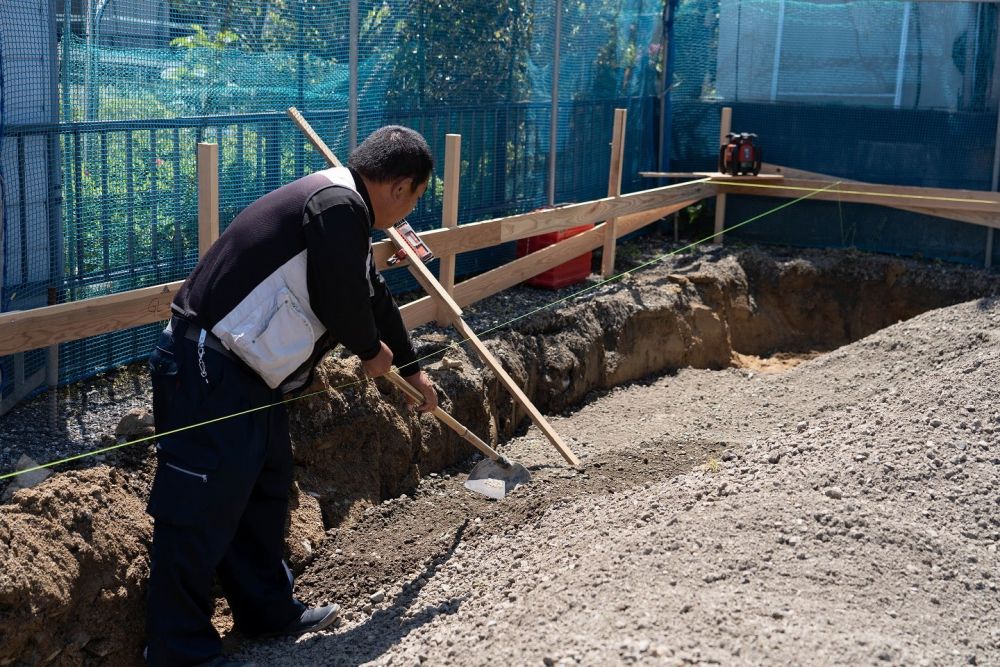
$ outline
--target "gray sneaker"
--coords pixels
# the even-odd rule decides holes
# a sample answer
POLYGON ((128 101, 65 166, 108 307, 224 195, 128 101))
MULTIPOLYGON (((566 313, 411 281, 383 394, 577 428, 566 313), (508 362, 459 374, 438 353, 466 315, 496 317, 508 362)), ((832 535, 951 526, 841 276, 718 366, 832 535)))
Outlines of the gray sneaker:
POLYGON ((308 633, 325 629, 334 623, 339 615, 340 607, 336 602, 328 605, 306 609, 299 617, 283 629, 274 632, 258 635, 257 638, 296 637, 308 633))

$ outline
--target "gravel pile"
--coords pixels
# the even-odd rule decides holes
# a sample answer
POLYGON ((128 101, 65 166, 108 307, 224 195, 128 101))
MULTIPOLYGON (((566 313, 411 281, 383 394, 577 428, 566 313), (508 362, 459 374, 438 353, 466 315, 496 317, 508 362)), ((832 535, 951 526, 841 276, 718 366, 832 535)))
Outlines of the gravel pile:
MULTIPOLYGON (((0 419, 0 474, 15 471, 23 455, 39 464, 61 459, 115 444, 115 430, 123 416, 133 409, 151 409, 152 397, 144 362, 139 362, 57 390, 20 403, 0 419)), ((60 469, 83 468, 105 461, 106 457, 95 457, 64 465, 60 469)), ((0 481, 0 492, 5 485, 0 481)))
MULTIPOLYGON (((1000 303, 993 298, 932 311, 782 373, 689 370, 605 393, 554 424, 585 461, 581 472, 560 467, 548 443, 533 429, 508 445, 507 454, 533 468, 535 481, 499 503, 470 501, 458 477, 426 479, 416 497, 385 503, 351 531, 355 545, 382 538, 422 516, 443 518, 433 527, 440 554, 421 568, 391 580, 368 577, 369 590, 345 603, 346 619, 338 629, 290 642, 244 645, 243 654, 267 665, 371 665, 856 664, 943 665, 1000 663, 1000 598, 997 594, 1000 533, 1000 410, 995 380, 1000 374, 1000 303), (444 520, 449 506, 465 518, 444 520)), ((313 567, 329 568, 332 551, 322 553, 313 567)), ((331 529, 329 541, 346 539, 331 529)))

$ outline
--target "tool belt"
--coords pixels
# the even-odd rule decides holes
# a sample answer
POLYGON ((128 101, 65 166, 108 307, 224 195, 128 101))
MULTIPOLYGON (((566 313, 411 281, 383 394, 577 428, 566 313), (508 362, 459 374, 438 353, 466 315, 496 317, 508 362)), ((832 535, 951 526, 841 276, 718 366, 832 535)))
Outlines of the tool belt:
MULTIPOLYGON (((202 330, 197 326, 177 316, 173 316, 170 320, 166 328, 185 338, 199 344, 199 342, 202 330)), ((243 364, 241 360, 224 346, 218 338, 206 329, 203 343, 205 347, 212 350, 233 361, 243 364)))

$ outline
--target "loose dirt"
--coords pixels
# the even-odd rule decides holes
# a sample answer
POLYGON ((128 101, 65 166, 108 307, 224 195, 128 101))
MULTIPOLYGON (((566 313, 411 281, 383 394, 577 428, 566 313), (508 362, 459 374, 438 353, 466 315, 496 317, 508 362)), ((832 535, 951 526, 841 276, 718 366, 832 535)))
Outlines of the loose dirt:
POLYGON ((580 471, 563 467, 547 441, 534 429, 508 443, 506 453, 530 466, 536 480, 499 503, 480 499, 461 488, 461 473, 424 479, 415 494, 381 503, 348 528, 331 530, 315 561, 298 580, 299 591, 310 601, 337 600, 346 605, 345 621, 338 629, 298 640, 246 646, 241 655, 267 665, 387 665, 838 664, 954 665, 1000 663, 997 542, 1000 538, 1000 414, 995 379, 1000 371, 1000 302, 981 300, 928 313, 778 374, 730 368, 720 371, 686 369, 591 397, 583 408, 552 422, 585 461, 580 471))
MULTIPOLYGON (((443 395, 443 405, 480 435, 530 467, 536 481, 495 503, 462 489, 471 449, 434 420, 410 415, 388 383, 361 381, 356 361, 333 358, 322 364, 313 396, 291 404, 296 476, 286 542, 300 597, 310 602, 338 601, 346 608, 339 628, 294 642, 246 643, 230 632, 227 645, 261 665, 704 664, 1000 664, 996 590, 1000 448, 998 303, 1000 280, 984 273, 849 252, 797 252, 790 255, 750 248, 703 251, 677 258, 496 332, 488 344, 584 462, 570 470, 489 372, 441 330, 421 330, 416 343, 443 395)), ((143 444, 59 472, 0 506, 0 665, 139 665, 150 520, 143 512, 153 461, 143 444)), ((537 293, 512 289, 469 313, 480 332, 518 313, 537 293)), ((229 633, 229 613, 221 600, 215 617, 220 632, 229 633)), ((135 402, 142 406, 147 386, 136 380, 135 402)), ((29 425, 19 422, 3 433, 24 433, 29 425)), ((100 439, 109 440, 123 406, 100 439)))

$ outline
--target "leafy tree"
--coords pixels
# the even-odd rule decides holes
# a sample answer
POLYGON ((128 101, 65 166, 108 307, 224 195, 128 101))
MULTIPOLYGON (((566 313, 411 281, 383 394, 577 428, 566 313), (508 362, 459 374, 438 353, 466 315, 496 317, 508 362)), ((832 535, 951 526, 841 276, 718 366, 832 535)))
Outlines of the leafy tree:
POLYGON ((534 0, 499 0, 489 3, 478 0, 453 0, 449 2, 415 0, 409 8, 408 17, 397 23, 399 45, 390 77, 389 101, 400 105, 421 107, 461 103, 492 104, 501 101, 518 101, 526 91, 527 46, 531 44, 534 12, 534 0))

